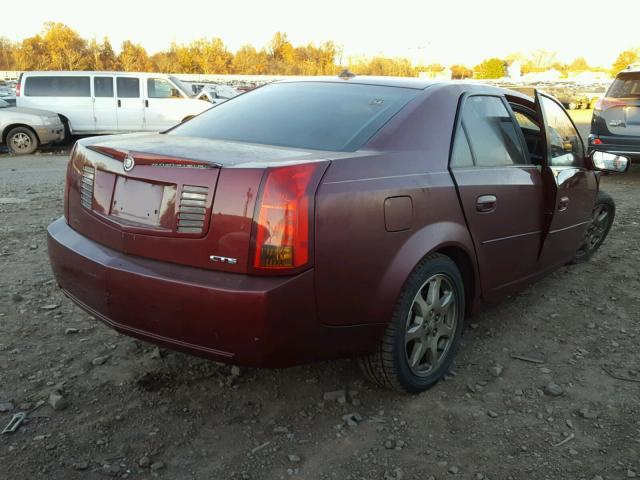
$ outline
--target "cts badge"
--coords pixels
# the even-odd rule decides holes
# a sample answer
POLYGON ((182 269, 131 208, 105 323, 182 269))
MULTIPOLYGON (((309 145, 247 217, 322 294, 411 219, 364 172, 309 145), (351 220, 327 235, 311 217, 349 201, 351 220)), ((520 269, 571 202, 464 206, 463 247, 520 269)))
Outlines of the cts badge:
POLYGON ((124 158, 123 163, 123 168, 125 172, 130 172, 135 166, 135 162, 134 158, 130 155, 128 155, 124 158))
POLYGON ((234 265, 238 263, 236 258, 226 257, 214 255, 210 255, 210 260, 215 263, 225 263, 230 265, 234 265))

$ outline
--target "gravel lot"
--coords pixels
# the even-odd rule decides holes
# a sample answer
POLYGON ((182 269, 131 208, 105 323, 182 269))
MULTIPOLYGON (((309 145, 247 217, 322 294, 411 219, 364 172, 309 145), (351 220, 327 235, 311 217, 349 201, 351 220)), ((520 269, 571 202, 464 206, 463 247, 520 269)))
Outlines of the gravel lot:
POLYGON ((45 227, 63 211, 62 190, 66 156, 43 155, 27 157, 0 157, 0 430, 18 410, 30 412, 16 433, 0 435, 0 479, 166 478, 171 479, 503 479, 622 479, 640 476, 640 356, 638 352, 640 297, 640 169, 636 167, 628 176, 604 177, 604 188, 615 197, 619 213, 607 241, 589 264, 564 267, 512 299, 469 320, 462 347, 448 380, 414 398, 380 390, 362 381, 355 361, 345 360, 283 370, 237 370, 208 361, 161 350, 113 332, 78 309, 57 290, 47 260, 45 227))

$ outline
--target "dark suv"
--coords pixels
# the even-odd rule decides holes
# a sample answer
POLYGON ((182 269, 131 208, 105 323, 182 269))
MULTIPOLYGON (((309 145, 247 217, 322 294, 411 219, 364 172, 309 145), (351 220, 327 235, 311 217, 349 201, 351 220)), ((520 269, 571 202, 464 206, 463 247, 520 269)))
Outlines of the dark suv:
POLYGON ((625 155, 636 161, 640 160, 640 65, 633 65, 619 73, 607 92, 604 98, 598 101, 594 109, 589 140, 589 150, 604 150, 625 155))

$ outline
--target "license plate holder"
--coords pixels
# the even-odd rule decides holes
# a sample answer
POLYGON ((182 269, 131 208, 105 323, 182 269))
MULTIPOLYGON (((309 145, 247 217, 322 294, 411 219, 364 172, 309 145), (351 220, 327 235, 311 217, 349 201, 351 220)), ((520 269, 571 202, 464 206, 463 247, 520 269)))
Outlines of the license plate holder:
POLYGON ((156 227, 160 226, 160 214, 165 186, 161 184, 155 184, 126 177, 118 176, 114 190, 110 215, 127 221, 147 226, 156 227))

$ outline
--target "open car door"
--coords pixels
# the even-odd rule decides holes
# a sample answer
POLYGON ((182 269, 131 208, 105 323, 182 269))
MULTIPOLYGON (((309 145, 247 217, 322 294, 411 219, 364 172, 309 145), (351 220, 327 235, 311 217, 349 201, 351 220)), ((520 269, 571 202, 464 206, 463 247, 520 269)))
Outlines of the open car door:
POLYGON ((535 90, 536 111, 544 126, 543 138, 546 153, 543 157, 541 172, 545 188, 545 212, 539 258, 542 269, 553 268, 571 260, 580 246, 589 223, 598 188, 596 176, 586 156, 583 142, 575 125, 562 105, 552 97, 535 90))

